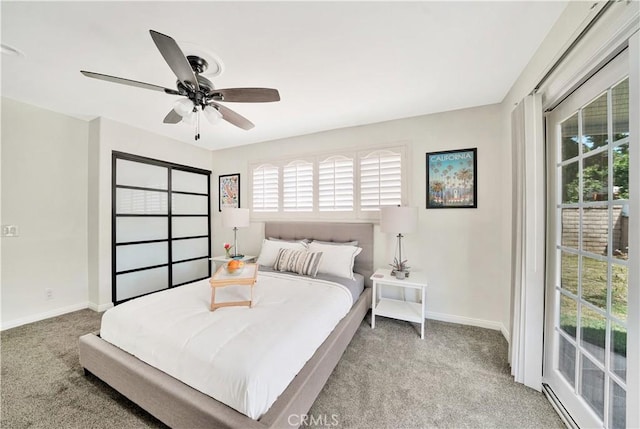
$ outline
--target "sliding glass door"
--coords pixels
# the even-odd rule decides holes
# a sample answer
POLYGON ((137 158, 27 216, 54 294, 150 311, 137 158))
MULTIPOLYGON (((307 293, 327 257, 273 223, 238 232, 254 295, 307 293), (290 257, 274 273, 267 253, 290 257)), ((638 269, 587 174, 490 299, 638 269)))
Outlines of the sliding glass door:
POLYGON ((205 278, 210 277, 210 171, 160 161, 118 152, 113 152, 112 213, 113 302, 117 304, 132 298, 205 278))
POLYGON ((627 367, 640 364, 636 355, 632 363, 627 357, 627 334, 629 315, 640 311, 637 304, 628 303, 629 279, 629 249, 639 247, 639 237, 629 236, 629 222, 638 222, 638 216, 630 217, 630 186, 637 186, 638 171, 630 171, 630 156, 638 156, 638 139, 630 134, 629 72, 628 53, 626 49, 553 110, 547 117, 550 239, 546 315, 544 380, 579 427, 625 428, 627 406, 639 406, 628 401, 627 367))

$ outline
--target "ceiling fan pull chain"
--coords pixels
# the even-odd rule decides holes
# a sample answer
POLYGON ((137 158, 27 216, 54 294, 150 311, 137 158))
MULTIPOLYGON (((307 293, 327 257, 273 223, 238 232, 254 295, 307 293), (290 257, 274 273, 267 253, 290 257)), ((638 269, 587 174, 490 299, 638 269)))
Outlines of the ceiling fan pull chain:
POLYGON ((196 110, 196 140, 199 140, 200 138, 200 117, 199 110, 196 110))

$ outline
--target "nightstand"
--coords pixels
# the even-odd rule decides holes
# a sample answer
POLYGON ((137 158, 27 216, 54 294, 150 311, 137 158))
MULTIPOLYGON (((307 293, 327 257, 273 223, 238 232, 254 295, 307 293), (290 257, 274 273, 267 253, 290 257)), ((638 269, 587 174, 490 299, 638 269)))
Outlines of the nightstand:
MULTIPOLYGON (((223 255, 224 256, 218 256, 214 257, 211 259, 216 265, 216 269, 212 270, 215 272, 219 266, 220 266, 235 258, 227 258, 227 257, 223 255)), ((240 260, 246 263, 250 263, 255 262, 256 258, 256 256, 249 255, 245 255, 241 258, 237 258, 240 260)))
POLYGON ((375 320, 376 316, 383 316, 420 324, 421 328, 421 339, 424 339, 424 334, 425 312, 424 308, 427 280, 425 273, 417 271, 411 271, 410 277, 403 280, 399 280, 390 275, 391 269, 378 269, 370 278, 373 282, 373 292, 371 327, 375 330, 375 320), (421 299, 420 303, 388 298, 381 298, 381 292, 382 286, 390 286, 407 289, 416 289, 420 291, 421 299))

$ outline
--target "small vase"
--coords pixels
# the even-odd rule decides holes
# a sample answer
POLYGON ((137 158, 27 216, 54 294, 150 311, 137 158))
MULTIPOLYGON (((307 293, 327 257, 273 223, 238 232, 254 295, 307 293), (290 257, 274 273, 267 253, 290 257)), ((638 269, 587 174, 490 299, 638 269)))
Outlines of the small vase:
POLYGON ((225 256, 227 259, 231 259, 231 256, 230 249, 225 249, 225 256))
POLYGON ((396 271, 395 274, 396 279, 400 280, 404 280, 406 276, 406 275, 405 271, 396 271))

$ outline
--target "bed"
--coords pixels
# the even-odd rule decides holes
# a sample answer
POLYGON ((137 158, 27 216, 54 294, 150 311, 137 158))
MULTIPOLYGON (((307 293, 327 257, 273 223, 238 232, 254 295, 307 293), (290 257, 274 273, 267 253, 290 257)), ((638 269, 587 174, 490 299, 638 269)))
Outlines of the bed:
MULTIPOLYGON (((163 422, 172 427, 245 428, 271 428, 290 427, 301 421, 298 417, 291 420, 290 416, 299 416, 307 413, 361 323, 371 305, 371 290, 367 287, 329 335, 266 412, 256 421, 148 364, 104 340, 97 334, 88 334, 81 337, 79 343, 80 363, 86 371, 92 373, 163 422)), ((360 223, 334 223, 270 222, 265 225, 265 237, 289 240, 308 238, 325 241, 346 241, 357 240, 362 250, 356 259, 353 271, 364 276, 366 286, 370 286, 369 278, 373 271, 373 225, 360 223)))

